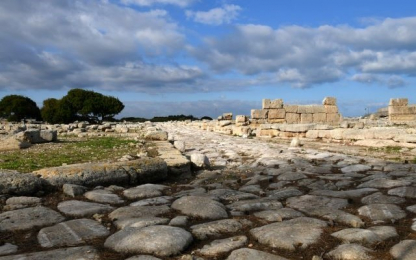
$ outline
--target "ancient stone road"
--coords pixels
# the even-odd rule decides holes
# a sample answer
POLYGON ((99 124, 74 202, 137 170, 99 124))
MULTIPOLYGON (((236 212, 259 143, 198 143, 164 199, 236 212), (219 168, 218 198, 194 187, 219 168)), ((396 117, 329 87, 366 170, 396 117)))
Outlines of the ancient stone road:
POLYGON ((199 170, 196 177, 185 183, 173 183, 147 184, 134 187, 123 187, 113 186, 88 189, 74 185, 66 185, 63 193, 58 193, 42 197, 11 197, 2 203, 3 208, 0 217, 0 256, 0 260, 13 259, 245 259, 416 259, 416 203, 416 165, 388 162, 373 158, 355 157, 304 148, 293 148, 273 143, 266 139, 252 139, 223 135, 183 126, 179 123, 166 123, 158 127, 168 132, 171 140, 185 141, 185 155, 205 154, 211 162, 211 170, 199 170))

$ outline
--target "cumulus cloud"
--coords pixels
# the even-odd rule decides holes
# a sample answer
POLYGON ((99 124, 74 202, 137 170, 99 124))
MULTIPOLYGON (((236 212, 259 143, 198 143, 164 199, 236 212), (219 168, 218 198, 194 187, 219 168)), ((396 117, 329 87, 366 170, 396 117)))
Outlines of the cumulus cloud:
POLYGON ((196 0, 121 0, 122 3, 128 5, 147 6, 151 6, 159 4, 168 5, 175 5, 181 7, 185 7, 191 5, 196 0))
POLYGON ((165 10, 154 10, 147 12, 142 12, 103 1, 55 1, 51 0, 39 1, 24 0, 20 1, 4 0, 0 6, 0 43, 2 47, 0 53, 0 89, 24 89, 33 88, 56 89, 68 87, 89 87, 109 89, 126 89, 153 92, 152 88, 173 90, 175 84, 183 83, 185 87, 204 76, 199 68, 176 64, 171 57, 182 50, 185 44, 185 37, 181 32, 177 24, 166 18, 167 14, 165 10), (163 63, 158 62, 162 58, 163 63))
POLYGON ((387 86, 390 88, 396 88, 403 87, 407 85, 407 83, 401 76, 393 75, 388 76, 384 75, 374 74, 364 73, 360 73, 362 74, 356 74, 351 77, 351 80, 365 84, 371 85, 372 84, 378 84, 387 86))
MULTIPOLYGON (((245 75, 254 75, 262 73, 276 73, 276 83, 283 82, 289 83, 294 87, 306 88, 318 84, 332 82, 345 79, 351 71, 355 71, 359 74, 366 74, 383 75, 384 79, 376 82, 392 87, 403 86, 404 82, 400 79, 404 76, 416 76, 416 17, 396 19, 387 19, 363 28, 355 28, 347 26, 333 26, 327 25, 314 28, 293 25, 280 27, 276 29, 263 25, 249 24, 237 25, 232 32, 224 36, 207 38, 201 46, 189 48, 190 52, 198 59, 209 65, 212 70, 223 73, 236 71, 245 75)), ((360 83, 367 79, 357 79, 360 83)))
POLYGON ((215 25, 228 24, 237 18, 241 10, 242 10, 240 6, 236 5, 224 5, 224 6, 206 11, 195 11, 187 10, 186 15, 188 18, 200 23, 211 25, 215 25))

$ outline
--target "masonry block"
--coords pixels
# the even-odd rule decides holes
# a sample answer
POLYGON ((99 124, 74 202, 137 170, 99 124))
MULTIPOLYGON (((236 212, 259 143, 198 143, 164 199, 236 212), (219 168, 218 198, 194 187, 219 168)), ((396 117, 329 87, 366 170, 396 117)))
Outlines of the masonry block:
POLYGON ((283 108, 285 109, 286 113, 297 113, 298 109, 298 105, 284 105, 283 108))
POLYGON ((251 118, 254 119, 267 119, 268 114, 268 110, 262 109, 252 109, 251 112, 251 118))
POLYGON ((407 106, 408 104, 408 99, 406 98, 391 98, 389 102, 389 106, 407 106))
POLYGON ((325 105, 331 105, 335 106, 337 101, 335 97, 325 97, 323 100, 322 104, 325 105))
POLYGON ((286 113, 286 123, 291 124, 296 124, 300 123, 300 114, 294 113, 286 113))
POLYGON ((325 123, 327 119, 327 114, 325 113, 314 113, 316 114, 312 114, 313 118, 313 123, 325 123))
POLYGON ((283 109, 270 109, 268 113, 268 119, 284 119, 286 115, 286 111, 283 109))
POLYGON ((304 124, 313 123, 313 115, 311 114, 300 114, 300 123, 304 124))

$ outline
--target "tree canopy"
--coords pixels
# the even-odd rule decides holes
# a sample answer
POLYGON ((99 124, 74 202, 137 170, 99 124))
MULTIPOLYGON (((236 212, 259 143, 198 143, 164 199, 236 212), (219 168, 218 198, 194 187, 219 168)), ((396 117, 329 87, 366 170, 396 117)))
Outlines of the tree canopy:
POLYGON ((23 119, 32 119, 41 120, 41 115, 40 110, 35 102, 29 98, 19 95, 9 95, 2 98, 0 102, 0 116, 7 119, 9 121, 20 121, 23 119))
POLYGON ((106 96, 96 92, 80 89, 72 89, 61 100, 53 99, 47 99, 43 102, 43 106, 41 110, 42 116, 44 120, 50 123, 69 123, 78 120, 84 120, 92 122, 96 122, 112 118, 124 109, 124 104, 115 97, 106 96))

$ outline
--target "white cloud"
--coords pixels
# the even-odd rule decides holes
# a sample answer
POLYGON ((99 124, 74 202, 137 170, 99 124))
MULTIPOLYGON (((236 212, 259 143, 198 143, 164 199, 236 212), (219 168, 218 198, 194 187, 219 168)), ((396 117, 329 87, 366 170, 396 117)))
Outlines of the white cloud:
POLYGON ((237 18, 241 10, 242 10, 240 6, 234 5, 225 5, 220 8, 214 8, 208 11, 196 11, 187 10, 186 15, 189 19, 193 19, 196 23, 197 22, 205 24, 214 25, 228 24, 237 18))
POLYGON ((122 3, 128 5, 147 6, 151 6, 159 4, 168 5, 176 5, 180 7, 186 7, 192 4, 196 0, 121 0, 122 3))
POLYGON ((389 87, 390 88, 396 88, 403 87, 407 85, 407 82, 400 76, 394 75, 372 74, 366 73, 362 73, 360 74, 356 74, 351 77, 351 80, 354 81, 369 85, 376 84, 384 85, 389 87))
POLYGON ((59 1, 49 0, 41 1, 23 0, 19 1, 3 0, 0 6, 0 43, 2 50, 0 54, 0 89, 26 89, 31 88, 58 89, 70 87, 86 87, 100 89, 127 89, 148 92, 165 90, 174 91, 182 84, 185 89, 192 89, 192 84, 204 76, 199 68, 182 66, 172 59, 172 55, 181 52, 185 45, 185 38, 178 25, 170 20, 166 11, 157 9, 147 12, 140 12, 136 10, 101 1, 59 1))
POLYGON ((353 70, 358 73, 379 74, 383 75, 383 80, 376 82, 391 87, 404 85, 403 81, 396 80, 405 76, 416 76, 416 16, 398 19, 387 19, 363 28, 355 28, 347 26, 331 26, 327 25, 314 28, 298 26, 284 26, 276 29, 263 25, 248 24, 235 26, 234 30, 225 36, 207 38, 202 46, 195 47, 188 49, 195 57, 209 65, 212 70, 223 73, 236 71, 245 75, 254 75, 266 73, 276 73, 276 82, 286 82, 295 87, 310 87, 317 84, 332 82, 345 79, 353 70), (389 76, 394 78, 388 80, 389 76))

